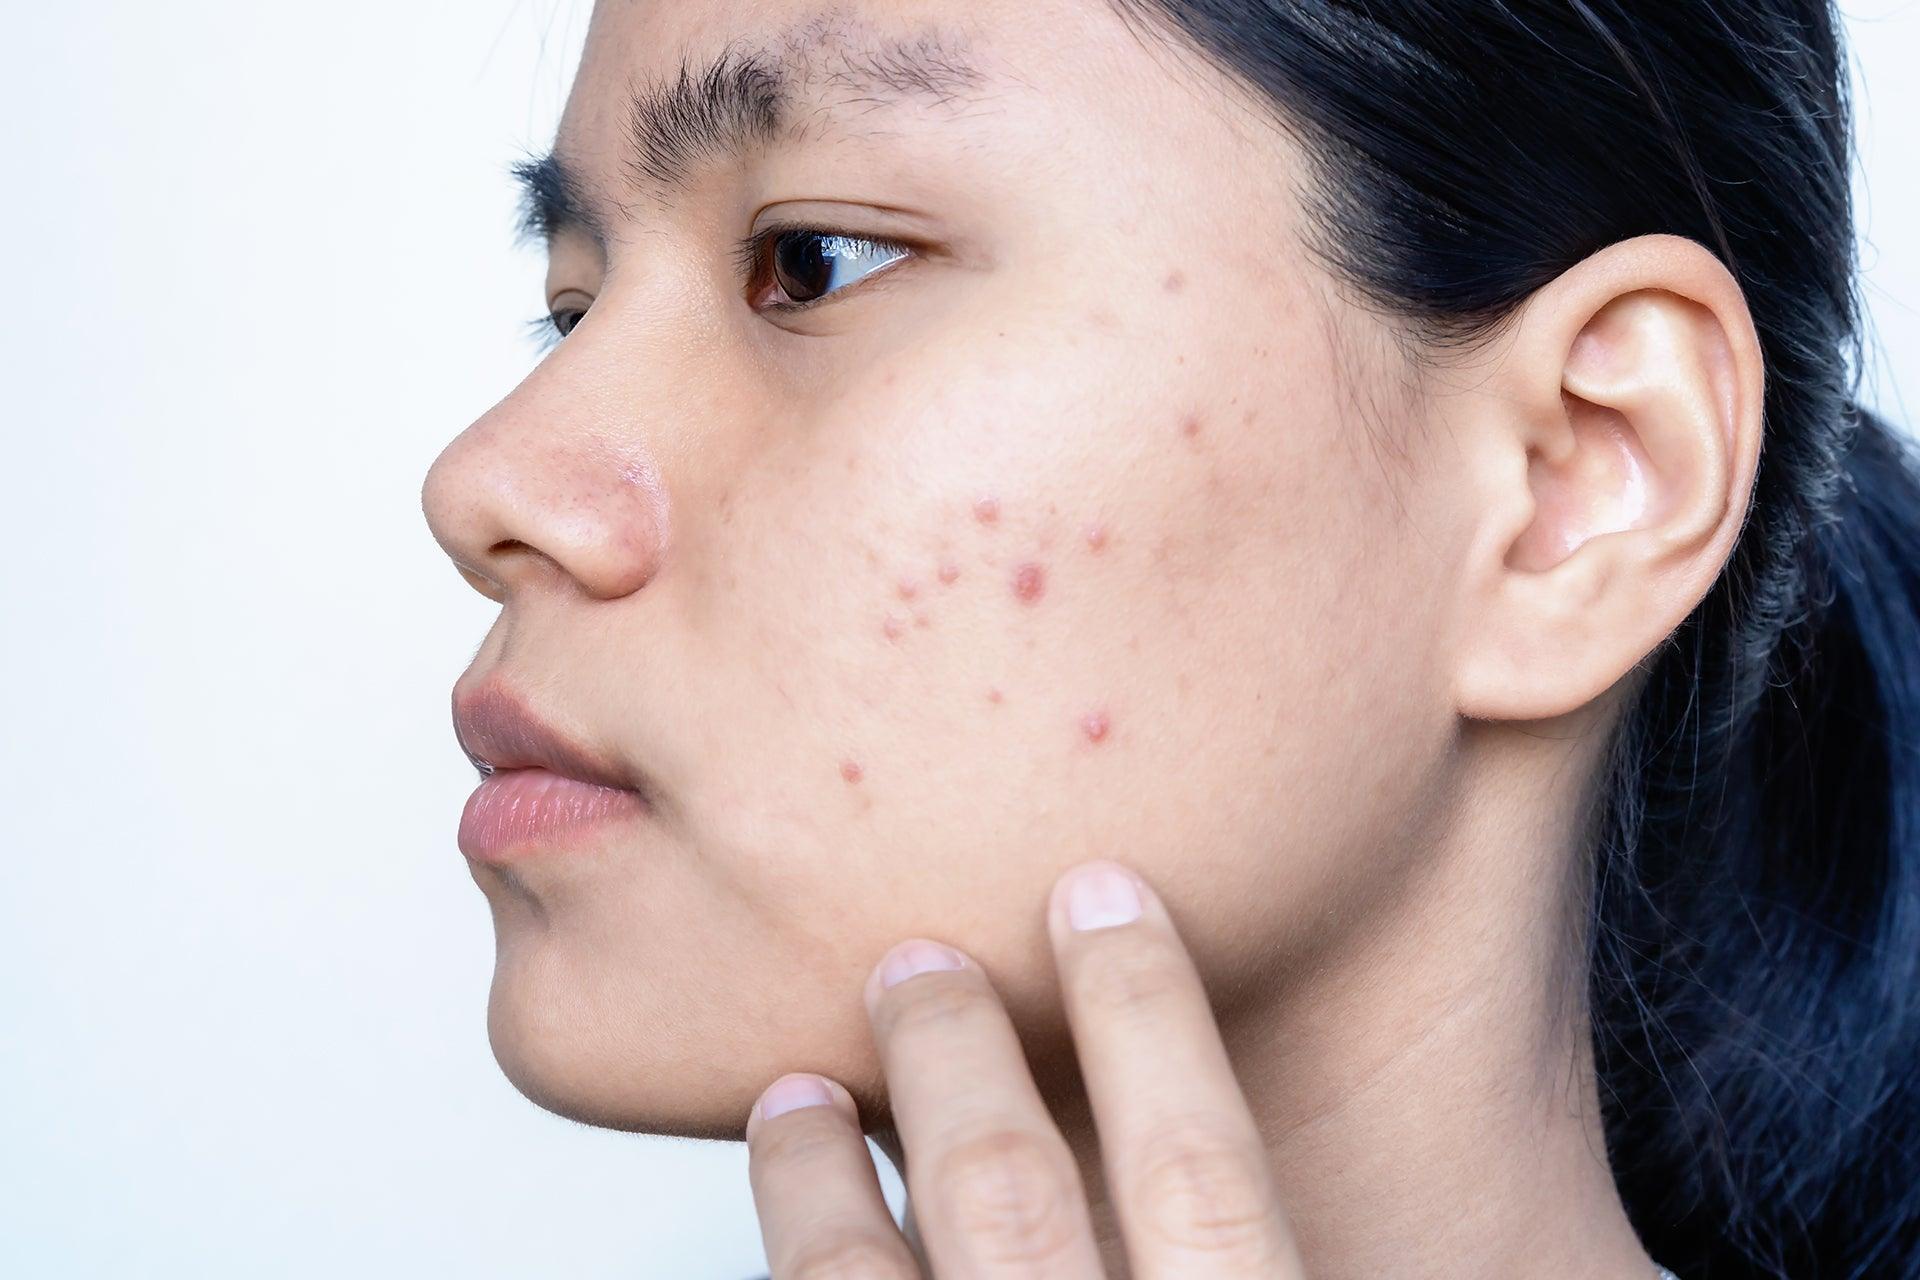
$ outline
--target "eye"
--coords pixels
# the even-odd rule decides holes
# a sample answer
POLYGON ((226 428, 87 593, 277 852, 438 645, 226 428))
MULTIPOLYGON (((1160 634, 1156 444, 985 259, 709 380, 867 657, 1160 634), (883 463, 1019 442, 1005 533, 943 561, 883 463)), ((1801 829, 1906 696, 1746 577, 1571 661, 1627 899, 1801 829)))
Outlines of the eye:
POLYGON ((534 344, 543 352, 550 350, 573 331, 584 318, 591 304, 589 300, 576 293, 570 292, 552 303, 546 312, 535 317, 530 323, 534 344))
POLYGON ((912 250, 895 242, 804 227, 770 227, 743 241, 740 257, 748 280, 749 302, 775 310, 792 310, 806 307, 911 255, 912 250))

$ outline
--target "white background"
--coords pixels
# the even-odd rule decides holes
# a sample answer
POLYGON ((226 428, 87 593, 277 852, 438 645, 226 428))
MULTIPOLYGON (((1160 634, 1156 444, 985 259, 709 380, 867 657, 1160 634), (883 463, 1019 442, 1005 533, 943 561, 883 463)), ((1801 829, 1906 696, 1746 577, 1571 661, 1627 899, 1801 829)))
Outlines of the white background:
MULTIPOLYGON (((585 24, 576 0, 352 1, 325 5, 99 0, 11 5, 0 46, 4 305, 0 319, 0 1049, 0 1274, 11 1276, 610 1276, 741 1280, 763 1265, 741 1146, 604 1133, 552 1117, 519 1097, 491 1061, 482 1018, 494 944, 486 909, 452 842, 472 776, 452 739, 447 697, 494 613, 443 561, 418 509, 420 479, 443 443, 512 386, 535 358, 522 323, 541 302, 538 255, 512 248, 509 160, 548 141, 585 24)), ((1867 295, 1879 337, 1867 401, 1910 423, 1889 372, 1920 378, 1920 176, 1909 137, 1920 120, 1920 0, 1854 0, 1867 295)))

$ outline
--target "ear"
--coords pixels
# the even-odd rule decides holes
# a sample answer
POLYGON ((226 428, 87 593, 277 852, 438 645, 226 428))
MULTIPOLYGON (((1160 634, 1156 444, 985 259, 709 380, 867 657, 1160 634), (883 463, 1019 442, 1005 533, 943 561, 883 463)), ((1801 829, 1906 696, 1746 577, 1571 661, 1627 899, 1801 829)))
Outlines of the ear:
POLYGON ((1651 235, 1616 243, 1582 261, 1540 290, 1523 306, 1487 376, 1458 408, 1476 513, 1457 603, 1455 698, 1461 715, 1490 720, 1538 720, 1570 713, 1600 698, 1679 626, 1712 588, 1744 522, 1761 443, 1764 363, 1751 317, 1735 278, 1702 244, 1672 235, 1651 235))

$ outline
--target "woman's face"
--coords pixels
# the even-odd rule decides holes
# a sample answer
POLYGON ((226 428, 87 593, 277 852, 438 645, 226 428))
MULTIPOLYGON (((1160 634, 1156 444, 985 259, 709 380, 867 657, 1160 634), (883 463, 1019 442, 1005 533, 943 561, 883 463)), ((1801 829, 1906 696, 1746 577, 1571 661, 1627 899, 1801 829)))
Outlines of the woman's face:
POLYGON ((982 961, 1040 1060, 1065 1054, 1042 916, 1047 888, 1065 866, 1104 854, 1138 867, 1166 896, 1231 1023, 1237 995, 1338 941, 1405 869, 1403 829, 1433 790, 1456 722, 1445 693, 1444 561, 1464 528, 1412 381, 1380 322, 1343 301, 1303 247, 1300 152, 1203 63, 1126 24, 1104 0, 935 0, 815 9, 815 0, 624 0, 599 5, 545 186, 555 208, 547 300, 577 326, 512 393, 451 443, 426 479, 432 530, 472 582, 504 606, 457 694, 497 686, 645 790, 651 811, 471 863, 498 928, 489 1033, 504 1070, 536 1102, 593 1123, 671 1133, 737 1137, 757 1091, 786 1069, 812 1069, 879 1096, 860 986, 887 947, 914 934, 950 940, 982 961), (772 224, 795 228, 743 271, 737 244, 772 224))

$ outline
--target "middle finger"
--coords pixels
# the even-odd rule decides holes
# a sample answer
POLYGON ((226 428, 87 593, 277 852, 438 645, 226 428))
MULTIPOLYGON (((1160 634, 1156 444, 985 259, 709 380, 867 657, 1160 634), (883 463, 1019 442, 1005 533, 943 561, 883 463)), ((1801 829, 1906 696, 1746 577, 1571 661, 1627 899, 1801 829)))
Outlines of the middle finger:
POLYGON ((1038 1093, 1008 1014, 980 968, 955 949, 930 940, 913 939, 894 947, 869 976, 865 995, 906 1162, 906 1182, 916 1224, 930 1263, 941 1280, 1002 1280, 1033 1276, 1096 1280, 1103 1272, 1076 1163, 1038 1093))

